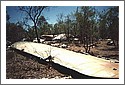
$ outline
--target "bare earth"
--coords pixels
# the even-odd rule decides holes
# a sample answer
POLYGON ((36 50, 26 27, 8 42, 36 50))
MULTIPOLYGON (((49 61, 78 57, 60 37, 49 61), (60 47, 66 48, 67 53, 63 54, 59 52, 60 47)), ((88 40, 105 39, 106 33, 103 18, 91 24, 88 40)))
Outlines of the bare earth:
MULTIPOLYGON (((113 59, 119 61, 119 49, 117 48, 114 47, 116 46, 108 46, 107 43, 109 41, 105 40, 102 40, 104 41, 99 41, 101 42, 97 43, 95 47, 91 48, 90 52, 93 56, 101 58, 108 59, 108 60, 113 59)), ((70 47, 66 49, 71 50, 77 52, 84 53, 85 51, 85 49, 83 47, 71 44, 70 43, 70 47)))
POLYGON ((52 68, 48 68, 48 65, 41 64, 36 61, 29 58, 27 58, 21 55, 16 53, 16 52, 9 51, 8 53, 7 51, 7 55, 6 70, 6 74, 7 72, 6 77, 8 79, 39 79, 46 78, 50 79, 51 78, 56 78, 54 79, 59 78, 70 78, 63 74, 58 72, 58 71, 52 68))

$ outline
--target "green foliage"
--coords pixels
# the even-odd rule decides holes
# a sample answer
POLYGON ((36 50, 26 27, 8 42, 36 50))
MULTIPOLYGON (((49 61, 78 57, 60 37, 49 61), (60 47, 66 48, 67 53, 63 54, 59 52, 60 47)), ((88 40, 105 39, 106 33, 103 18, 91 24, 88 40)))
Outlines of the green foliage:
POLYGON ((109 38, 110 38, 113 40, 118 42, 119 38, 118 39, 119 31, 119 8, 118 6, 114 7, 110 7, 109 9, 105 10, 102 12, 98 12, 94 7, 90 6, 84 6, 78 7, 76 11, 73 13, 66 15, 62 14, 57 15, 57 23, 53 25, 48 23, 44 16, 41 15, 42 11, 47 7, 41 6, 22 6, 24 7, 19 7, 20 11, 22 11, 26 13, 26 20, 23 21, 26 22, 29 20, 31 20, 32 21, 34 26, 32 27, 31 27, 25 23, 19 23, 15 24, 13 23, 9 23, 10 15, 9 17, 8 12, 6 16, 7 22, 7 40, 13 41, 17 41, 23 37, 25 33, 28 35, 25 35, 26 36, 31 39, 38 37, 42 35, 51 34, 55 35, 65 33, 67 36, 69 42, 70 35, 75 36, 73 37, 78 37, 81 43, 87 52, 91 51, 89 46, 94 43, 100 38, 104 39, 109 38), (23 30, 24 25, 28 26, 27 31, 23 30), (19 39, 18 39, 14 36, 19 36, 19 39), (17 32, 19 34, 16 34, 17 32), (14 33, 15 31, 16 33, 14 33))
POLYGON ((109 35, 110 38, 117 41, 118 40, 119 30, 119 8, 117 7, 112 7, 114 8, 110 8, 107 12, 107 23, 108 27, 109 35))
POLYGON ((7 23, 6 26, 6 40, 12 42, 12 43, 22 40, 25 36, 25 31, 21 25, 13 23, 7 23))
POLYGON ((97 34, 95 30, 96 30, 96 24, 95 26, 96 22, 96 18, 95 13, 96 12, 94 8, 92 7, 87 6, 83 6, 79 8, 78 7, 76 13, 75 14, 78 27, 79 31, 79 38, 81 42, 82 43, 84 48, 85 48, 86 52, 89 52, 90 50, 90 49, 89 45, 93 43, 93 40, 96 34, 97 34))
POLYGON ((104 12, 100 14, 100 37, 104 39, 107 38, 111 38, 113 40, 118 42, 119 38, 119 7, 117 6, 115 7, 110 8, 106 11, 104 11, 104 12))

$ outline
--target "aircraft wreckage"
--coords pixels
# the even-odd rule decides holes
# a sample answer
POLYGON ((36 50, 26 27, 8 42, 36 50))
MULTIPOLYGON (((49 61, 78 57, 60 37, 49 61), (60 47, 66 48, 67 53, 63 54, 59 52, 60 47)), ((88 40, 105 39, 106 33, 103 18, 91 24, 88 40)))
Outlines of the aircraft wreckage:
POLYGON ((60 65, 76 71, 82 74, 84 74, 90 76, 104 78, 119 78, 119 63, 115 63, 110 61, 111 60, 107 60, 100 58, 95 57, 90 55, 86 55, 84 54, 78 53, 64 49, 63 48, 53 47, 49 45, 39 43, 27 42, 17 42, 11 45, 11 47, 15 49, 17 49, 24 52, 34 55, 42 59, 46 59, 51 55, 53 58, 53 62, 58 64, 60 65))

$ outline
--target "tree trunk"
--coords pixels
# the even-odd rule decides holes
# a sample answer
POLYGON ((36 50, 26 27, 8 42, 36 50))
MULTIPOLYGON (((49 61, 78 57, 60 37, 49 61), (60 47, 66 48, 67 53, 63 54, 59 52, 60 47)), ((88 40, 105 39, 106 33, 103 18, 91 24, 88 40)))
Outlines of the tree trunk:
POLYGON ((35 24, 34 28, 35 26, 35 32, 38 43, 40 43, 40 39, 39 39, 37 30, 37 26, 35 24))

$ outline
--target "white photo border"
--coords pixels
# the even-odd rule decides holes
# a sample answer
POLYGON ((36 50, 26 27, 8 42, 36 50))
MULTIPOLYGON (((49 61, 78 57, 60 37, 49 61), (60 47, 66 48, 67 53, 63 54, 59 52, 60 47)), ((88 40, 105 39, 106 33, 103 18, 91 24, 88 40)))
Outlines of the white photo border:
POLYGON ((1 1, 1 84, 124 84, 124 1, 1 1), (50 80, 46 79, 6 79, 6 6, 37 6, 35 5, 40 6, 119 6, 119 79, 87 79, 48 79, 50 80))

